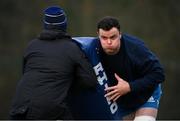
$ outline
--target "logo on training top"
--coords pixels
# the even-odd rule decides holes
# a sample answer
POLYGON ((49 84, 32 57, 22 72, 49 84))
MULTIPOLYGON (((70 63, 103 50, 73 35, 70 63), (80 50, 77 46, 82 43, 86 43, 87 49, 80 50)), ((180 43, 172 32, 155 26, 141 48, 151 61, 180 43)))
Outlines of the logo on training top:
POLYGON ((148 100, 147 102, 155 102, 155 100, 153 96, 151 96, 148 100))
MULTIPOLYGON (((95 66, 93 67, 96 75, 97 77, 98 82, 101 86, 105 86, 102 88, 107 88, 108 86, 107 81, 107 77, 105 73, 101 63, 100 62, 95 66)), ((118 108, 118 106, 116 102, 109 101, 106 97, 107 102, 110 107, 110 110, 113 115, 117 110, 118 108)))

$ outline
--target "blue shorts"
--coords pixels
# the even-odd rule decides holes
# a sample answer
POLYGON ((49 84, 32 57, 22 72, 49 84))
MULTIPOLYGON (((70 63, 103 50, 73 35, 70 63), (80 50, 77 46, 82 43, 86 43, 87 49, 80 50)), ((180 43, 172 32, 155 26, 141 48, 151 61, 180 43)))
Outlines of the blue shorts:
POLYGON ((135 109, 129 110, 130 109, 126 110, 128 109, 122 109, 120 106, 118 107, 120 112, 122 115, 123 116, 125 116, 131 113, 132 113, 137 110, 141 108, 153 108, 158 109, 159 105, 159 103, 161 96, 162 92, 161 88, 161 84, 159 84, 159 85, 155 90, 152 95, 148 100, 146 103, 139 107, 135 109))
POLYGON ((162 92, 161 88, 161 84, 159 84, 159 85, 156 89, 153 94, 148 100, 147 102, 140 107, 141 108, 147 107, 154 108, 158 109, 159 105, 159 103, 161 96, 162 92))

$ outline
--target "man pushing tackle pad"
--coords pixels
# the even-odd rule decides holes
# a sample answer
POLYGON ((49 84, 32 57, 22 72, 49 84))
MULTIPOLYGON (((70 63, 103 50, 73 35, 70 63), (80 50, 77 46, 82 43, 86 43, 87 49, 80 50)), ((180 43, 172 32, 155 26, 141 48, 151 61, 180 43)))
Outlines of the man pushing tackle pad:
POLYGON ((129 109, 125 109, 119 102, 107 100, 109 99, 103 95, 107 94, 106 93, 103 89, 107 88, 111 80, 108 80, 108 78, 100 61, 99 51, 100 47, 100 43, 98 39, 99 38, 91 37, 73 37, 74 40, 80 47, 84 52, 88 59, 92 65, 95 73, 97 77, 98 84, 95 90, 86 90, 82 92, 76 93, 71 95, 69 99, 70 104, 70 108, 75 119, 79 119, 94 120, 92 119, 101 120, 122 120, 123 117, 131 113, 142 106, 147 107, 149 107, 158 108, 161 92, 160 86, 158 86, 155 90, 153 94, 150 98, 152 100, 147 101, 145 104, 140 106, 140 107, 129 109))

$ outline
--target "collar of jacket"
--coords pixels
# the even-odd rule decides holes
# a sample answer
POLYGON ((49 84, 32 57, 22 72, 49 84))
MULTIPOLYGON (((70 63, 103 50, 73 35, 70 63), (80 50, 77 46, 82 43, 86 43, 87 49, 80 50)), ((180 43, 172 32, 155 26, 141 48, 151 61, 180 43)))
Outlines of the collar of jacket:
POLYGON ((43 30, 40 34, 38 38, 41 40, 53 40, 58 39, 69 38, 69 39, 72 37, 65 32, 60 30, 43 30))

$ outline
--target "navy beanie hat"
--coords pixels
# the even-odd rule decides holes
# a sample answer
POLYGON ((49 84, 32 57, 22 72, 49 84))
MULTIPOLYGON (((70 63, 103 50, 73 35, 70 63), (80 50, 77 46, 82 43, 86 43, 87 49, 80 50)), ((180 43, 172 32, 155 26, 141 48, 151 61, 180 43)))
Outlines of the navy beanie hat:
POLYGON ((65 13, 63 9, 57 6, 51 6, 44 10, 44 17, 43 21, 44 25, 44 29, 54 29, 61 30, 66 32, 67 26, 67 18, 65 13))

